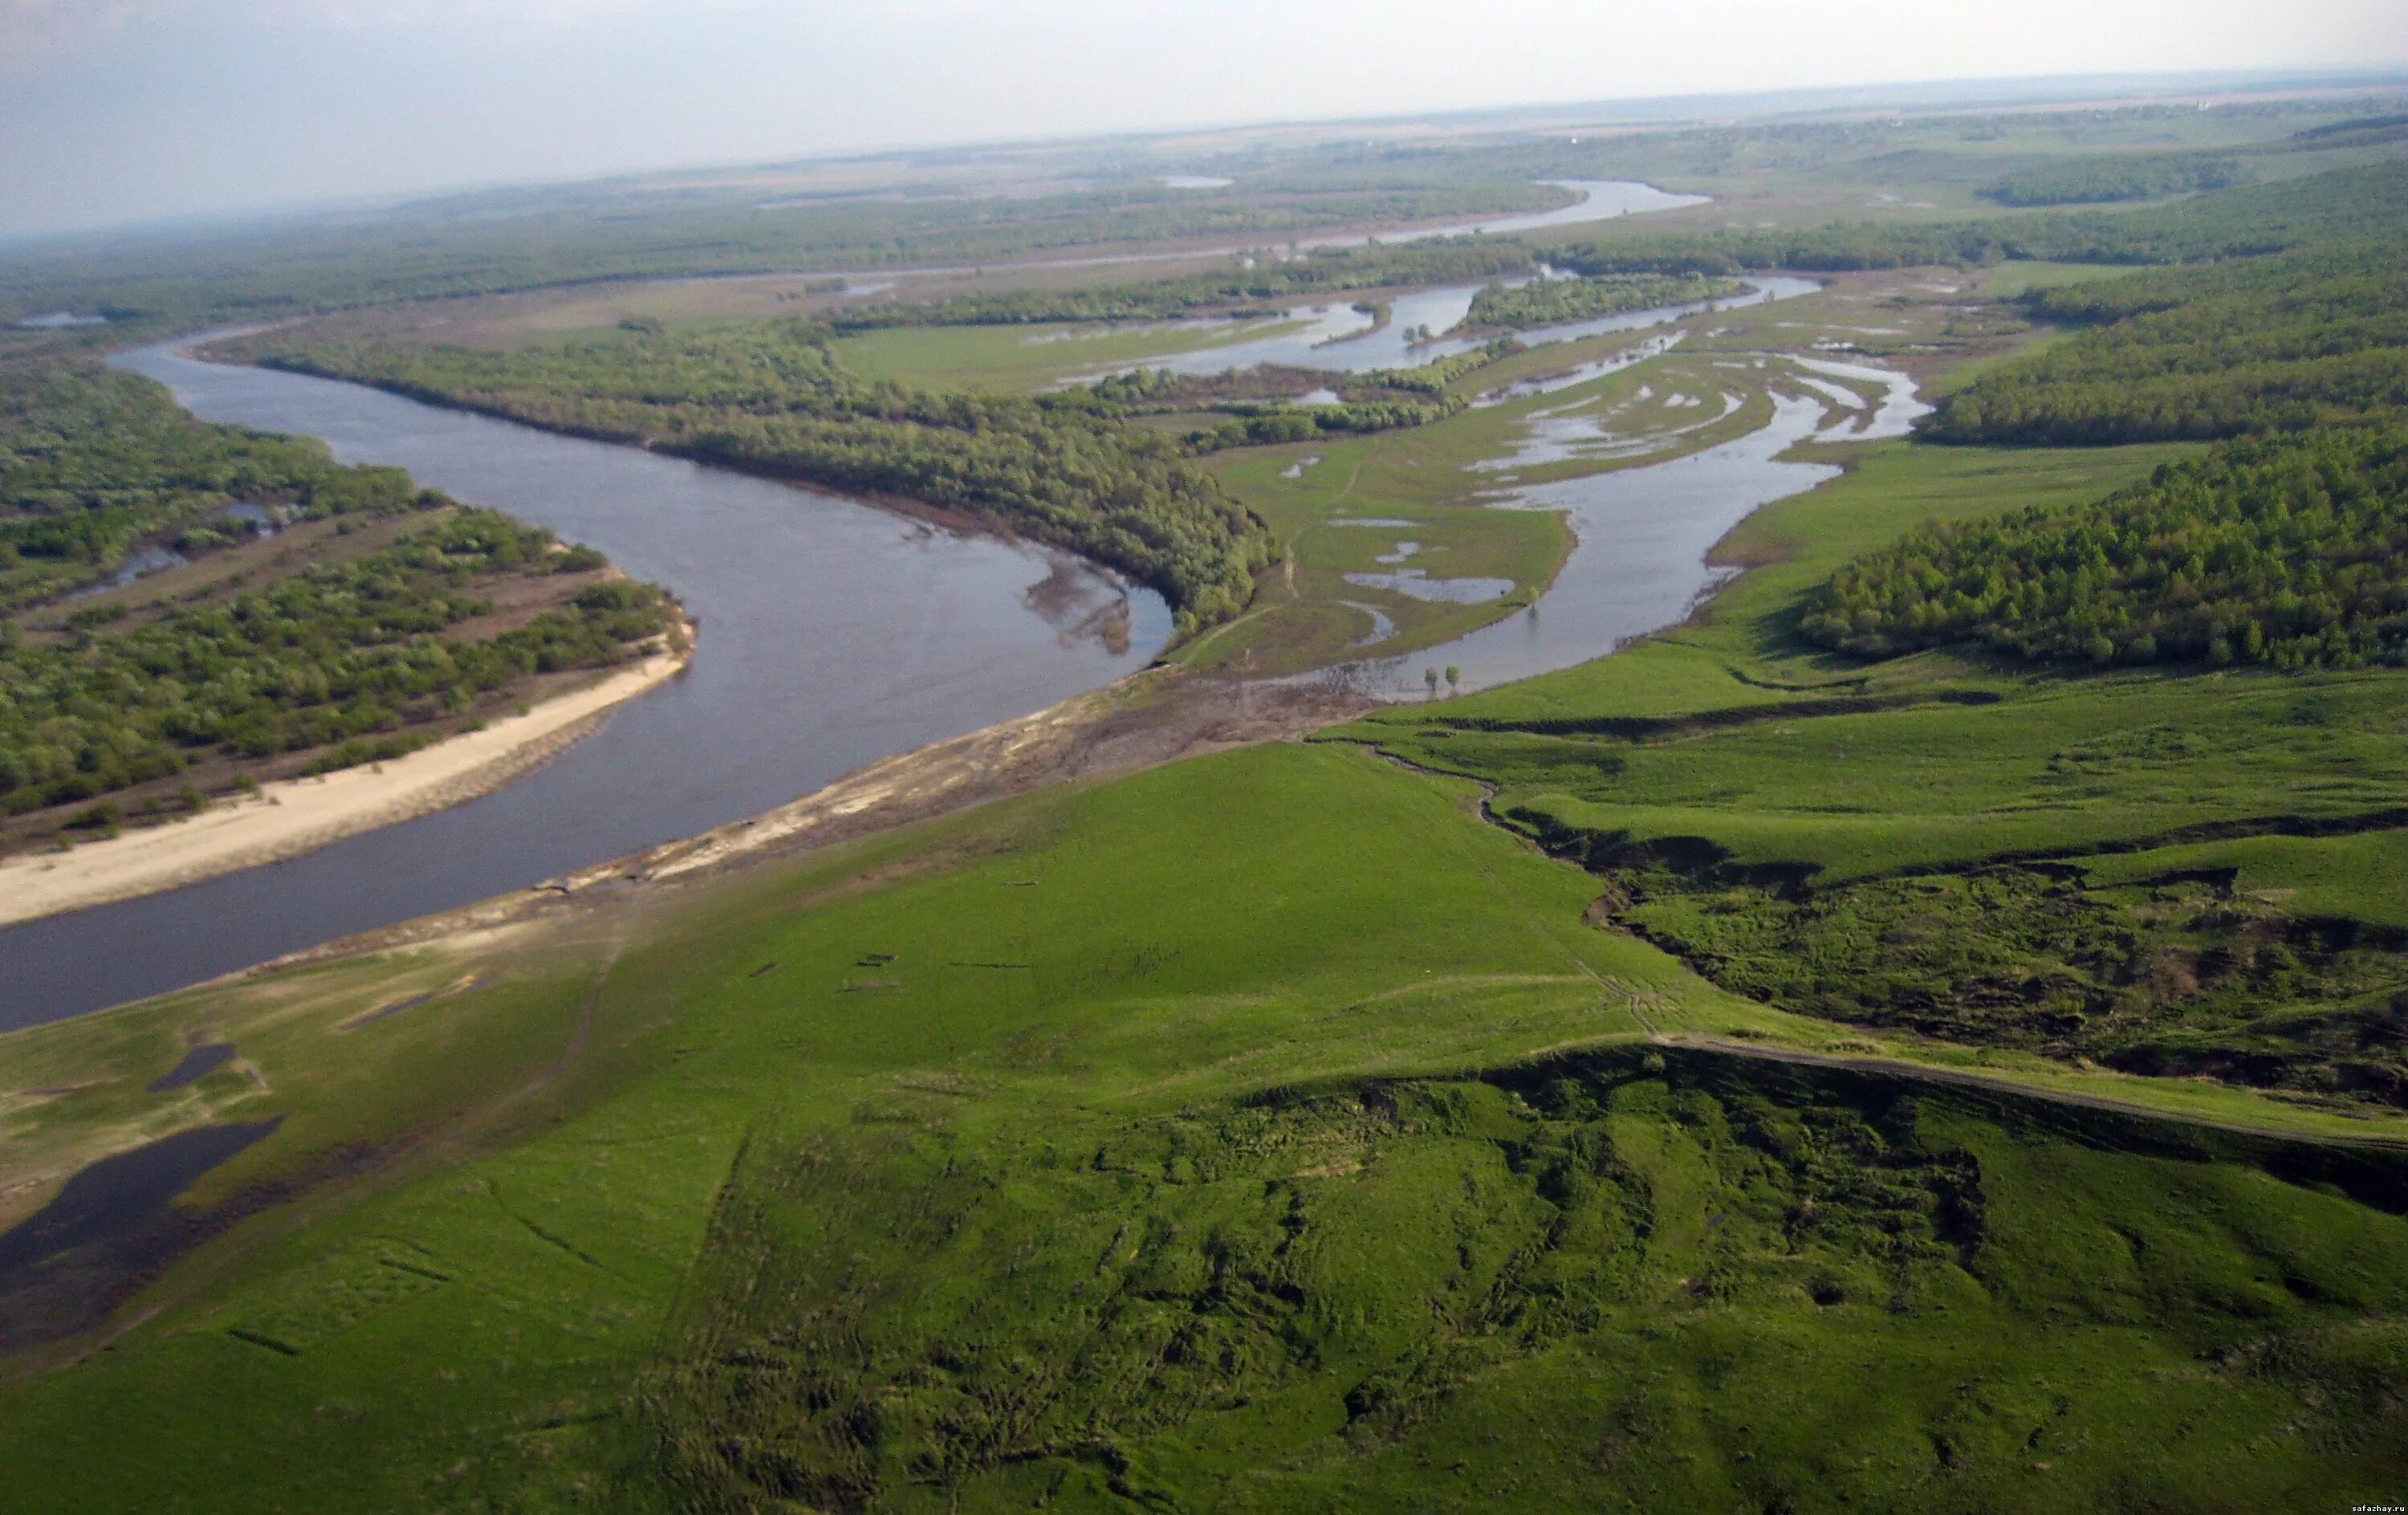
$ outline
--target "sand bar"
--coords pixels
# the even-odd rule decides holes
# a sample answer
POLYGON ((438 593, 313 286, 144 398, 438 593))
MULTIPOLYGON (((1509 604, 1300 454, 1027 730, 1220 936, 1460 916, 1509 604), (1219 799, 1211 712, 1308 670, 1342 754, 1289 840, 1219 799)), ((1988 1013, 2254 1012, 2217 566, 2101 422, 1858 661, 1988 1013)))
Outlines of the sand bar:
POLYGON ((609 709, 669 679, 690 660, 693 642, 689 627, 684 652, 667 651, 612 671, 600 681, 399 758, 265 786, 257 797, 220 803, 194 816, 55 852, 0 858, 0 926, 144 895, 310 852, 348 836, 423 815, 500 788, 591 730, 609 709))

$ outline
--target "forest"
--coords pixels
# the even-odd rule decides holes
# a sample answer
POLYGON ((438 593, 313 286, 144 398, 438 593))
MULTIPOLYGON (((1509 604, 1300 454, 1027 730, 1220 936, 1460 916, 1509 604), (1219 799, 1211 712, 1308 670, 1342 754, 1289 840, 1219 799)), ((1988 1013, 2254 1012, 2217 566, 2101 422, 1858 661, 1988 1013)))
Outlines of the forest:
POLYGON ((2020 658, 2092 666, 2160 662, 2344 668, 2408 664, 2408 427, 2377 428, 2326 428, 2305 436, 2229 442, 2201 460, 2164 466, 2147 482, 2088 504, 1926 527, 1846 567, 1810 599, 1799 630, 1815 642, 1865 657, 1973 641, 2020 658))
POLYGON ((2179 194, 2220 189, 2249 180, 2249 172, 2236 157, 2210 153, 2085 154, 2059 158, 2011 172, 1979 189, 1982 196, 2013 208, 2143 200, 2179 194))
POLYGON ((1843 271, 2026 259, 2118 265, 2200 263, 2386 237, 2395 230, 2408 194, 2408 166, 2391 163, 2274 182, 2241 186, 2164 205, 2122 211, 2046 211, 1944 222, 1840 221, 1824 225, 1649 235, 1573 243, 1549 252, 1551 263, 1586 274, 1645 272, 1731 275, 1752 270, 1843 271))
POLYGON ((236 503, 274 506, 289 520, 391 514, 436 504, 399 469, 337 466, 322 442, 235 427, 197 426, 155 382, 83 364, 50 363, 0 368, 0 615, 16 612, 88 583, 120 561, 136 541, 161 541, 191 556, 222 544, 209 525, 236 503))
POLYGON ((2038 319, 2083 326, 2072 339, 2001 367, 1944 399, 1924 434, 1947 442, 2075 445, 2224 438, 2251 432, 2289 431, 2398 409, 2408 402, 2408 251, 2388 240, 2151 272, 2099 284, 2033 291, 2020 301, 2038 319))
POLYGON ((826 349, 822 330, 805 322, 769 321, 691 334, 624 328, 548 348, 511 352, 336 341, 264 350, 264 362, 299 371, 348 379, 573 433, 645 445, 685 456, 863 494, 902 498, 980 516, 1008 529, 1076 550, 1162 592, 1188 631, 1234 615, 1252 596, 1252 570, 1268 559, 1268 531, 1210 477, 1187 464, 1178 440, 1128 428, 1074 405, 1050 406, 1017 397, 927 393, 853 376, 826 349))
POLYGON ((179 609, 123 630, 87 628, 64 639, 34 638, 9 626, 0 641, 0 810, 12 815, 91 799, 181 772, 208 752, 252 759, 328 747, 317 769, 396 757, 422 743, 427 724, 529 675, 613 665, 674 627, 675 608, 656 586, 605 580, 579 590, 566 606, 494 635, 461 640, 446 634, 493 607, 480 591, 507 577, 586 570, 593 556, 557 552, 552 535, 489 511, 451 510, 388 548, 342 564, 320 564, 219 603, 179 609))
MULTIPOLYGON (((194 421, 154 382, 77 363, 49 362, 0 370, 0 814, 19 815, 174 777, 213 755, 244 764, 320 748, 314 770, 389 758, 421 744, 481 697, 506 695, 534 674, 611 665, 675 625, 675 608, 656 587, 620 582, 593 582, 523 625, 491 635, 457 636, 454 628, 491 610, 488 591, 506 581, 596 570, 607 560, 494 512, 460 509, 395 469, 339 466, 321 442, 194 421), (266 563, 132 614, 122 598, 79 608, 67 593, 104 579, 137 544, 165 545, 193 562, 236 551, 257 539, 227 514, 234 506, 273 506, 282 529, 331 519, 339 543, 355 527, 391 529, 390 542, 355 556, 313 551, 291 572, 266 563)), ((85 816, 91 826, 113 824, 116 808, 105 801, 85 816)), ((187 786, 184 805, 205 799, 187 786)))

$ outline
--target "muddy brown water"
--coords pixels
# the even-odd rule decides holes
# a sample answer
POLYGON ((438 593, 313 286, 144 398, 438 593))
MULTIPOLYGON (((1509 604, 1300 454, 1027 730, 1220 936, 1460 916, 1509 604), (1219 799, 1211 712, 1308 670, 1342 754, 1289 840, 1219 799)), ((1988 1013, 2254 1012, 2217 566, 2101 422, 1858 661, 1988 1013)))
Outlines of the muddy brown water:
POLYGON ((699 620, 699 649, 685 673, 611 712, 600 729, 512 786, 454 808, 344 840, 304 858, 0 931, 0 1031, 37 1024, 169 990, 328 940, 535 885, 546 878, 762 813, 877 758, 1027 714, 1144 667, 1168 641, 1171 615, 1157 594, 1127 589, 1073 556, 982 535, 956 534, 834 496, 428 406, 352 384, 194 361, 165 344, 121 354, 118 366, 159 379, 202 418, 322 437, 344 461, 397 465, 461 499, 499 508, 600 549, 633 575, 666 584, 699 620))

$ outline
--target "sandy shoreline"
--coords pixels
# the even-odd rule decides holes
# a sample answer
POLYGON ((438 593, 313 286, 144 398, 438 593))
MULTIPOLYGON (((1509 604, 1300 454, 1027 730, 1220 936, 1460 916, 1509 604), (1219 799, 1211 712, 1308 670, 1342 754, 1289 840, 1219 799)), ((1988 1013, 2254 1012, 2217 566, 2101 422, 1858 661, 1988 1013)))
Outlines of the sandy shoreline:
POLYGON ((349 836, 423 815, 498 789, 589 732, 610 708, 664 682, 684 667, 692 656, 693 631, 687 628, 685 652, 667 651, 612 671, 599 682, 396 759, 265 786, 257 797, 223 803, 187 819, 78 845, 68 852, 34 854, 0 859, 0 926, 145 895, 262 864, 295 858, 349 836))

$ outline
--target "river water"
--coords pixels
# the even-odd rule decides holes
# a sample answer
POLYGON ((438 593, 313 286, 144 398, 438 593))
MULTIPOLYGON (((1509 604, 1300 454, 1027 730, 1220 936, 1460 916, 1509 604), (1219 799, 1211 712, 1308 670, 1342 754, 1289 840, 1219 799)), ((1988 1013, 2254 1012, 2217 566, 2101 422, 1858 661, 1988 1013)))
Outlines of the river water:
POLYGON ((1606 654, 1632 639, 1682 621, 1699 599, 1727 578, 1730 570, 1708 567, 1705 556, 1722 536, 1762 505, 1809 490, 1842 471, 1831 465, 1780 460, 1778 454, 1816 434, 1826 409, 1817 399, 1776 396, 1772 422, 1753 433, 1679 459, 1515 489, 1492 505, 1565 512, 1577 543, 1549 590, 1528 609, 1447 643, 1396 658, 1369 658, 1353 667, 1367 690, 1390 697, 1426 695, 1427 669, 1457 668, 1467 691, 1567 668, 1606 654))
MULTIPOLYGON (((1394 297, 1386 323, 1347 302, 1303 306, 1289 313, 1304 325, 1256 338, 1117 363, 1107 372, 1166 368, 1175 373, 1207 375, 1265 364, 1345 372, 1418 367, 1481 347, 1486 339, 1446 339, 1412 343, 1405 333, 1418 327, 1443 333, 1464 319, 1484 282, 1440 286, 1394 297)), ((1818 281, 1792 276, 1752 276, 1748 291, 1718 299, 1641 309, 1513 333, 1525 347, 1541 347, 1671 324, 1711 309, 1730 310, 1810 294, 1823 287, 1818 281)), ((1208 330, 1228 323, 1220 317, 1163 324, 1166 330, 1208 330)))
MULTIPOLYGON (((633 575, 668 584, 701 623, 699 651, 684 674, 611 713, 602 729, 520 782, 464 805, 345 840, 308 856, 148 897, 0 930, 0 1031, 42 1023, 178 988, 330 939, 470 902, 773 808, 875 758, 1025 714, 1140 668, 1168 642, 1171 616, 1152 591, 1126 591, 1075 556, 936 529, 838 498, 434 407, 351 384, 191 360, 164 343, 111 360, 164 382, 201 418, 322 437, 342 460, 406 467, 423 483, 598 546, 633 575)), ((1711 542, 1759 504, 1811 487, 1832 470, 1773 459, 1821 414, 1812 402, 1784 401, 1767 430, 1685 459, 1515 492, 1498 504, 1569 511, 1580 541, 1555 585, 1533 610, 1428 652, 1360 665, 1368 684, 1399 693, 1419 689, 1423 666, 1457 665, 1471 687, 1570 666, 1675 620, 1721 576, 1701 562, 1711 542)), ((1426 322, 1400 304, 1388 332, 1311 349, 1313 367, 1350 368, 1428 360, 1448 348, 1404 350, 1398 327, 1426 322)), ((1696 309, 1682 306, 1580 323, 1524 339, 1541 342, 1663 324, 1696 309)), ((1811 281, 1769 279, 1732 305, 1803 293, 1811 281)), ((1214 366, 1283 358, 1217 348, 1214 366)), ((1415 580, 1414 589, 1451 598, 1451 582, 1415 580)), ((1469 299, 1470 287, 1408 298, 1469 299)))
POLYGON ((0 930, 0 1031, 42 1022, 161 992, 341 935, 472 902, 781 805, 869 760, 1029 713, 1144 666, 1168 640, 1171 616, 1158 595, 1123 589, 1074 556, 985 537, 953 534, 827 495, 423 405, 363 387, 260 369, 201 364, 161 345, 120 355, 117 365, 160 380, 202 418, 321 437, 346 461, 401 465, 423 483, 598 546, 631 574, 667 584, 700 620, 699 650, 684 674, 613 711, 600 729, 520 782, 464 805, 345 840, 306 857, 123 902, 0 930))
MULTIPOLYGON (((1576 192, 1582 198, 1553 210, 1401 231, 1309 237, 1294 239, 1294 248, 1311 250, 1361 246, 1375 241, 1391 244, 1476 234, 1508 235, 1519 231, 1573 224, 1711 203, 1711 196, 1667 192, 1642 182, 1621 180, 1555 180, 1541 181, 1576 192)), ((1246 243, 1154 251, 998 260, 982 264, 936 265, 846 271, 811 271, 812 277, 843 279, 853 294, 874 293, 905 279, 1035 268, 1084 268, 1241 255, 1268 245, 1259 238, 1246 243)), ((796 276, 793 270, 770 274, 733 275, 738 280, 786 280, 796 276)))

